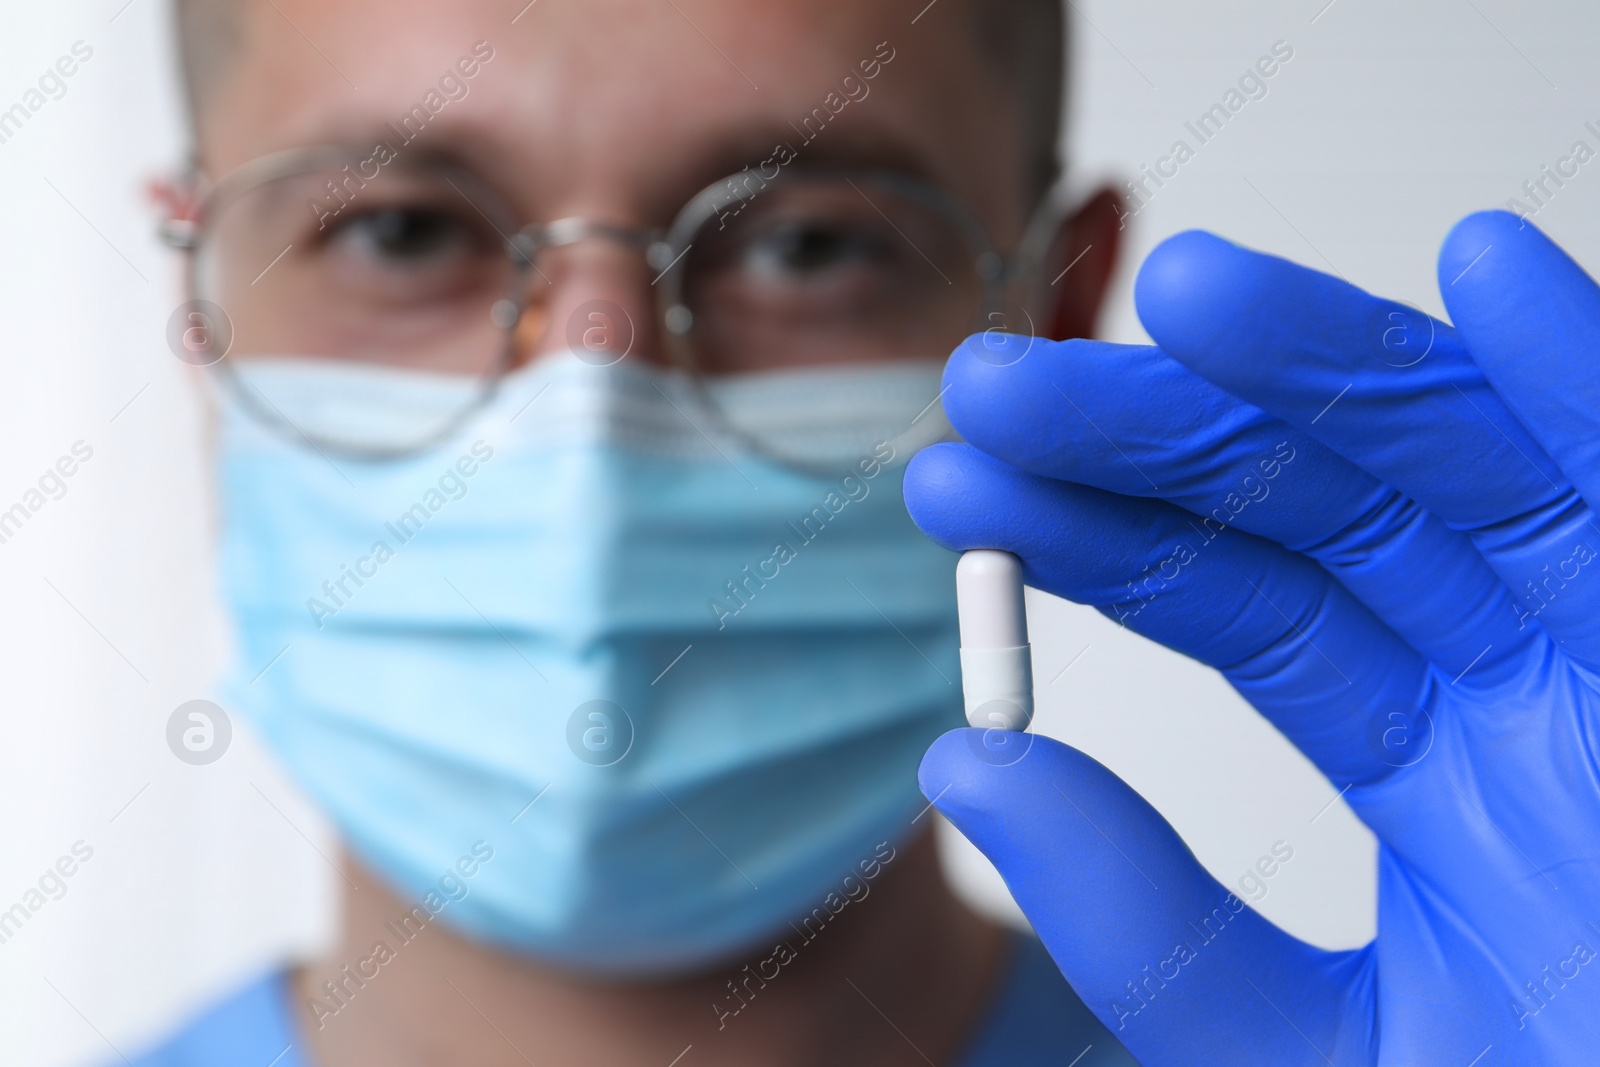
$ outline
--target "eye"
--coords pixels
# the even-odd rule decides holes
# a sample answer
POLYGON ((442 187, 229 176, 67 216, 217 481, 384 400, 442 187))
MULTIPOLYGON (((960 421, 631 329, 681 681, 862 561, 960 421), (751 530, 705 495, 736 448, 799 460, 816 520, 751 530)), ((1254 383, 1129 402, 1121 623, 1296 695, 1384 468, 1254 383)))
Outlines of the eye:
POLYGON ((454 214, 434 208, 406 206, 376 209, 354 216, 337 229, 329 240, 334 247, 369 260, 400 267, 430 265, 480 250, 483 242, 476 229, 454 214))
POLYGON ((747 265, 764 274, 776 275, 815 274, 846 267, 859 266, 882 258, 881 243, 875 235, 835 225, 810 223, 786 225, 772 229, 752 242, 745 255, 747 265))

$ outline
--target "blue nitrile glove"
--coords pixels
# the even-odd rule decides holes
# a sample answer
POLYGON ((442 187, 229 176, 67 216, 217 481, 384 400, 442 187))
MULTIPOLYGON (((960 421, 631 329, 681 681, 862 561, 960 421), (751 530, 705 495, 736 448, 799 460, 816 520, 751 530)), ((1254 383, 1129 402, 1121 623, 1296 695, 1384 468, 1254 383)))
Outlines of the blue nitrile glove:
POLYGON ((956 351, 946 373, 946 410, 967 442, 925 450, 908 471, 905 497, 918 524, 948 548, 1006 548, 1023 558, 1028 584, 1096 607, 1138 632, 1211 665, 1317 765, 1379 839, 1379 938, 1360 951, 1323 952, 1271 926, 1206 873, 1163 819, 1125 784, 1084 754, 1047 739, 957 730, 937 740, 921 765, 922 790, 994 862, 1074 988, 1145 1065, 1600 1065, 1600 679, 1600 531, 1588 502, 1600 502, 1600 287, 1534 227, 1494 211, 1466 218, 1445 241, 1437 276, 1455 328, 1321 274, 1195 231, 1169 239, 1144 264, 1136 288, 1138 311, 1160 348, 979 336, 956 351))

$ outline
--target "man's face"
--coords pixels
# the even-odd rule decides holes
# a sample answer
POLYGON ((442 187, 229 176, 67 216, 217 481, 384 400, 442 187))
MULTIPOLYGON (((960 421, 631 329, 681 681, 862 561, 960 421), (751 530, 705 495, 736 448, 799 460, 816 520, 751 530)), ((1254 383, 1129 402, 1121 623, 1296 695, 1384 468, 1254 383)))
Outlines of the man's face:
MULTIPOLYGON (((711 182, 770 157, 785 143, 806 163, 847 163, 903 171, 948 191, 978 215, 1002 251, 1013 252, 1032 206, 1019 114, 1010 89, 976 39, 971 0, 944 0, 925 10, 921 0, 571 0, 428 0, 277 0, 247 5, 242 48, 202 113, 201 161, 213 178, 273 151, 313 144, 364 146, 397 141, 394 127, 481 41, 493 48, 493 59, 464 83, 467 93, 435 114, 416 143, 462 160, 490 183, 525 222, 579 215, 628 226, 664 227, 686 200, 711 182), (856 99, 808 141, 800 124, 851 76, 856 99), (893 54, 874 79, 863 83, 860 63, 893 54)), ((548 300, 554 322, 587 300, 608 299, 626 310, 640 329, 636 352, 659 360, 659 342, 650 331, 652 271, 639 253, 598 241, 573 248, 548 300)))

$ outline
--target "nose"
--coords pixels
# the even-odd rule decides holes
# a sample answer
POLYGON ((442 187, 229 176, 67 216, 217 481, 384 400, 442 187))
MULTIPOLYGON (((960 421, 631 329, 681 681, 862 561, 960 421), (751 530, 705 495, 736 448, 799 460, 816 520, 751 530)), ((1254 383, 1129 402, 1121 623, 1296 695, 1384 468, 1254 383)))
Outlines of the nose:
POLYGON ((517 330, 519 364, 568 349, 584 361, 606 366, 627 359, 665 366, 671 363, 658 323, 654 272, 647 262, 643 248, 602 239, 591 238, 541 250, 535 259, 532 294, 517 330))

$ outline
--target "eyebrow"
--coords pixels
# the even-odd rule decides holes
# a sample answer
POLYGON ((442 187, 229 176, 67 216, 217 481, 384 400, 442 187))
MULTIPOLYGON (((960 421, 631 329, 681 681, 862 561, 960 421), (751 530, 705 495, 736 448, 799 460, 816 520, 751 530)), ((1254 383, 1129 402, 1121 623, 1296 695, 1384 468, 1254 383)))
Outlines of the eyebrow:
POLYGON ((891 171, 934 184, 943 184, 931 161, 921 156, 912 146, 881 127, 869 130, 851 127, 827 127, 808 136, 805 128, 790 124, 743 132, 707 158, 716 162, 710 169, 720 169, 720 173, 704 175, 706 183, 772 159, 779 146, 787 147, 795 156, 789 165, 832 165, 891 171))
MULTIPOLYGON (((695 151, 699 159, 690 166, 661 168, 666 185, 654 199, 659 212, 673 212, 702 190, 744 170, 768 166, 834 166, 893 172, 947 189, 948 183, 929 159, 891 130, 832 124, 817 131, 782 122, 759 122, 714 135, 695 151), (794 154, 787 164, 781 164, 779 153, 786 149, 794 154)), ((494 187, 514 203, 525 199, 515 196, 515 168, 507 163, 502 133, 473 123, 434 123, 408 140, 392 123, 375 120, 342 132, 330 130, 326 143, 347 146, 354 151, 369 152, 380 143, 389 145, 399 159, 410 156, 415 163, 460 166, 494 187)))

